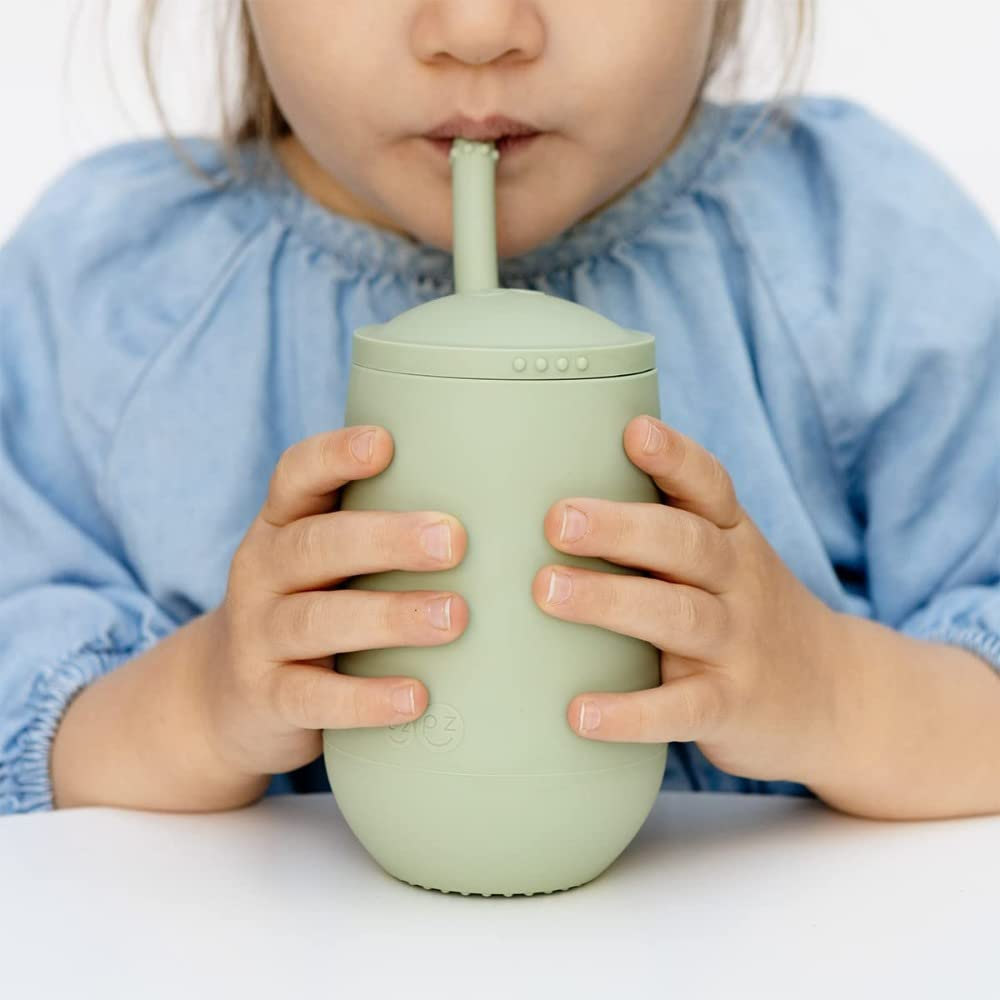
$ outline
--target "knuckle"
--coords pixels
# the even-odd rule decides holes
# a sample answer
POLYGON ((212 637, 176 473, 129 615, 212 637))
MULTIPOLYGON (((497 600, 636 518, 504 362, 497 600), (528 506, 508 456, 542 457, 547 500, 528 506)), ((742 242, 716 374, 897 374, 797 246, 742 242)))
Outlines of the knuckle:
POLYGON ((400 513, 393 516, 381 517, 376 521, 374 531, 375 548, 383 565, 397 565, 400 560, 400 553, 410 553, 410 558, 416 556, 421 563, 426 562, 427 556, 420 544, 420 533, 423 526, 419 515, 411 513, 400 513))
POLYGON ((346 701, 345 708, 346 721, 357 726, 365 720, 367 713, 367 701, 365 693, 365 689, 361 683, 351 683, 349 687, 349 696, 346 701))
POLYGON ((707 735, 720 721, 723 708, 720 694, 717 685, 710 683, 682 684, 679 689, 679 711, 682 723, 689 732, 707 735))
MULTIPOLYGON (((307 594, 298 594, 290 603, 288 618, 288 627, 291 633, 288 638, 293 640, 302 636, 313 636, 318 634, 318 630, 321 623, 322 609, 320 601, 314 596, 307 594)), ((289 605, 287 597, 284 604, 289 605)))
POLYGON ((316 560, 319 555, 321 546, 319 524, 313 517, 297 520, 292 527, 292 555, 297 564, 310 563, 316 560))
POLYGON ((393 540, 397 532, 393 525, 394 515, 375 511, 360 511, 342 511, 335 513, 333 517, 350 517, 352 521, 343 523, 341 530, 341 539, 343 543, 359 549, 358 556, 363 549, 364 558, 375 566, 386 568, 392 566, 392 557, 397 548, 393 540))
POLYGON ((636 703, 636 713, 635 726, 638 737, 644 742, 653 739, 656 735, 656 719, 646 698, 640 696, 636 703))
POLYGON ((727 469, 715 454, 709 453, 709 469, 710 487, 715 494, 727 496, 735 493, 731 477, 727 469))
POLYGON ((619 505, 615 510, 611 525, 612 533, 611 543, 616 548, 625 548, 632 539, 634 534, 634 526, 626 508, 619 505))
POLYGON ((300 674, 295 685, 291 685, 292 708, 295 714, 294 718, 303 725, 316 716, 316 708, 319 698, 319 674, 310 673, 300 674))
POLYGON ((684 562, 688 564, 698 564, 704 559, 708 548, 708 525, 703 519, 694 516, 680 518, 680 524, 684 526, 679 529, 676 543, 681 552, 684 562))
POLYGON ((679 711, 684 728, 688 732, 700 732, 705 720, 705 707, 703 701, 695 695, 691 685, 682 685, 679 692, 679 711))
POLYGON ((677 628, 686 633, 696 632, 701 625, 702 617, 700 610, 690 594, 683 590, 674 587, 674 606, 672 610, 672 617, 677 628))
POLYGON ((574 586, 573 605, 578 608, 584 607, 595 600, 601 606, 603 614, 607 616, 608 620, 617 620, 620 613, 628 608, 628 601, 626 596, 623 592, 623 587, 617 578, 619 574, 606 574, 610 578, 602 583, 606 585, 600 588, 601 593, 592 595, 588 586, 589 578, 582 574, 574 574, 574 586))
POLYGON ((732 635, 734 631, 732 614, 730 606, 724 600, 716 600, 712 602, 713 604, 715 619, 715 628, 716 634, 720 639, 726 636, 732 635))
POLYGON ((392 644, 398 641, 402 627, 403 615, 399 609, 405 607, 406 596, 397 594, 382 594, 371 599, 369 611, 371 618, 372 628, 381 641, 387 641, 392 644))

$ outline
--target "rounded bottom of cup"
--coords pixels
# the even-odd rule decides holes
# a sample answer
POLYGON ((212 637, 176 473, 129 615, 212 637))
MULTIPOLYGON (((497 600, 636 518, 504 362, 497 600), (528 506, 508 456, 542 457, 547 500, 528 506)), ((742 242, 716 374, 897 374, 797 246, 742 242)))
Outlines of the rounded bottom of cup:
POLYGON ((536 774, 471 774, 419 769, 362 758, 336 747, 328 732, 324 734, 324 757, 330 785, 340 811, 357 839, 383 870, 399 880, 422 888, 466 895, 530 895, 575 888, 593 880, 611 866, 638 833, 657 799, 666 760, 667 744, 657 744, 652 752, 628 764, 599 770, 536 774))

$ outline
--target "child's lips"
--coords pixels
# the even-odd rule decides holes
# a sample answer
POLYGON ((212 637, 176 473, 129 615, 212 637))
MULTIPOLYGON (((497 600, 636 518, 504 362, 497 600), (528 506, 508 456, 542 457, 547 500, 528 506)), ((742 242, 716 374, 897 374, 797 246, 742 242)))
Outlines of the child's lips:
MULTIPOLYGON (((516 136, 505 136, 493 141, 500 156, 500 162, 516 154, 520 154, 536 145, 538 140, 546 134, 541 132, 516 136)), ((425 140, 435 147, 443 157, 447 158, 450 153, 454 140, 450 138, 440 139, 429 139, 425 140)))

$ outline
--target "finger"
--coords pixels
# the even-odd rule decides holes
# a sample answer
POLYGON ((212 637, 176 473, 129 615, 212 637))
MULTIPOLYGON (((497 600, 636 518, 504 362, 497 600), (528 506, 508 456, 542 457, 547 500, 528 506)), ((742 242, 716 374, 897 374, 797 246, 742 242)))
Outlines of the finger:
POLYGON ((624 435, 624 445, 631 460, 650 475, 659 489, 670 498, 671 504, 701 516, 724 529, 736 527, 744 518, 745 513, 737 498, 731 477, 717 457, 689 437, 648 415, 629 422, 624 435), (651 422, 657 433, 652 435, 652 452, 643 451, 648 436, 647 421, 651 422))
POLYGON ((282 661, 297 661, 344 652, 398 646, 429 646, 451 642, 463 632, 468 622, 468 605, 458 594, 434 591, 390 592, 345 590, 318 591, 279 596, 271 603, 264 626, 270 659, 282 661))
POLYGON ((337 429, 312 435, 292 445, 282 453, 271 476, 268 494, 260 512, 260 518, 275 527, 285 526, 296 519, 332 510, 333 495, 349 481, 370 477, 387 465, 393 453, 392 439, 385 429, 370 424, 337 429), (366 457, 370 446, 371 456, 366 457))
POLYGON ((535 600, 547 613, 564 620, 592 624, 647 641, 664 650, 710 662, 720 655, 728 629, 728 613, 725 605, 718 597, 696 588, 655 579, 616 573, 604 573, 562 565, 544 567, 534 578, 532 589, 535 600), (571 584, 569 593, 561 589, 563 578, 571 584), (553 570, 556 577, 555 585, 550 582, 553 570))
POLYGON ((265 576, 273 592, 286 594, 336 585, 349 577, 394 569, 429 572, 453 566, 464 558, 468 537, 460 521, 439 512, 397 512, 350 510, 330 512, 301 518, 272 533, 266 549, 266 566, 257 569, 257 576, 265 576))
POLYGON ((426 687, 415 679, 402 677, 366 678, 337 673, 331 668, 295 663, 277 665, 268 677, 269 697, 273 710, 288 724, 305 729, 337 729, 392 725, 418 717, 426 710, 429 696, 426 687))
POLYGON ((661 576, 718 594, 726 590, 735 568, 734 546, 730 536, 709 520, 689 511, 659 503, 622 503, 599 499, 573 497, 552 506, 546 514, 544 525, 547 538, 557 549, 578 555, 599 557, 627 566, 645 569, 661 576))
POLYGON ((655 688, 624 693, 596 692, 579 695, 570 702, 567 711, 567 720, 579 735, 598 740, 640 743, 701 740, 710 738, 724 721, 726 706, 722 688, 717 677, 702 672, 674 680, 655 688))

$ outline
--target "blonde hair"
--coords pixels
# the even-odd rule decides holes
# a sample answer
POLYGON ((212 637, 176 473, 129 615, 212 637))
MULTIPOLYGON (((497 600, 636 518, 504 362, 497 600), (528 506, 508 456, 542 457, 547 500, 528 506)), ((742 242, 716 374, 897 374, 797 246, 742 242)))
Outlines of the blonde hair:
MULTIPOLYGON (((252 142, 267 147, 292 131, 272 91, 243 0, 230 0, 219 23, 220 34, 234 29, 231 23, 234 16, 238 58, 236 115, 231 115, 225 93, 221 101, 222 124, 218 138, 226 161, 234 175, 241 176, 243 170, 237 152, 239 145, 252 142)), ((755 38, 748 14, 753 0, 718 0, 708 57, 698 93, 699 97, 712 84, 736 93, 744 84, 755 60, 755 38)), ((759 0, 774 17, 770 26, 777 37, 779 78, 772 88, 772 98, 765 105, 760 121, 771 120, 780 123, 789 119, 779 100, 795 77, 801 82, 811 49, 815 21, 814 0, 759 0)), ((142 63, 156 114, 177 155, 196 173, 213 185, 218 182, 204 173, 176 140, 162 102, 151 56, 157 16, 162 0, 143 0, 140 23, 142 63)), ((220 55, 218 78, 222 87, 223 74, 220 55)), ((265 156, 255 162, 267 162, 265 156)), ((219 49, 224 47, 220 36, 219 49)))

